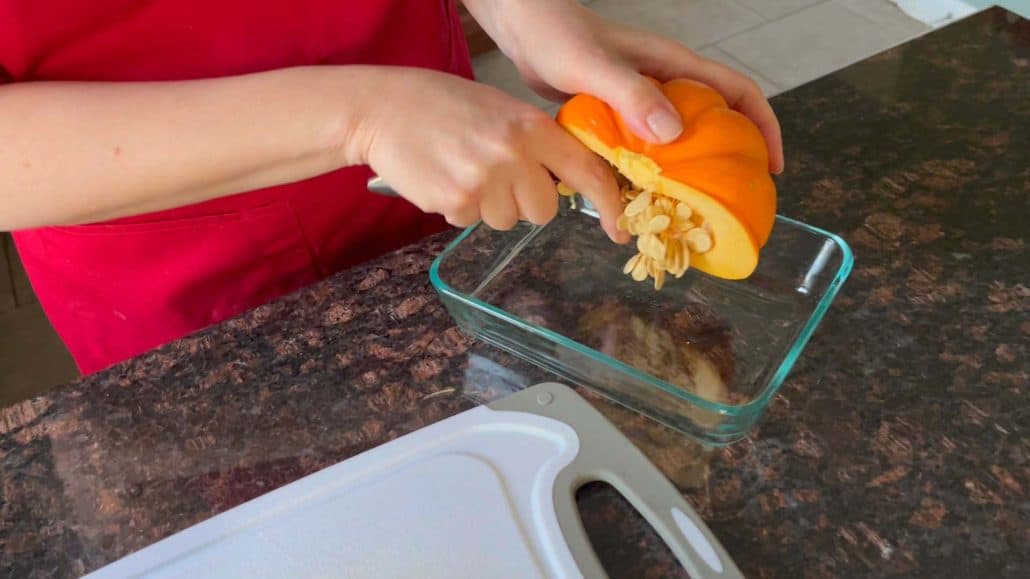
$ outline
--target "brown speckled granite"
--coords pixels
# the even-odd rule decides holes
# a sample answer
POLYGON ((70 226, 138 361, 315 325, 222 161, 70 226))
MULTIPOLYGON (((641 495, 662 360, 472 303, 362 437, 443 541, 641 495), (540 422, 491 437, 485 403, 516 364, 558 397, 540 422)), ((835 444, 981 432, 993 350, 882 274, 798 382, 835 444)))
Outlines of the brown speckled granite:
MULTIPOLYGON (((594 396, 590 397, 681 487, 749 577, 1030 577, 1027 359, 1030 264, 1025 247, 1030 210, 1030 33, 1026 23, 993 9, 776 98, 788 149, 788 173, 779 179, 783 213, 843 234, 857 253, 854 274, 761 424, 748 439, 724 450, 705 450, 594 396)), ((437 239, 408 249, 44 397, 0 410, 0 573, 14 577, 72 576, 92 569, 285 483, 481 402, 548 377, 484 345, 472 344, 455 330, 428 283, 426 269, 444 241, 437 239)), ((584 490, 585 519, 615 577, 672 577, 675 564, 647 530, 601 488, 584 490)))

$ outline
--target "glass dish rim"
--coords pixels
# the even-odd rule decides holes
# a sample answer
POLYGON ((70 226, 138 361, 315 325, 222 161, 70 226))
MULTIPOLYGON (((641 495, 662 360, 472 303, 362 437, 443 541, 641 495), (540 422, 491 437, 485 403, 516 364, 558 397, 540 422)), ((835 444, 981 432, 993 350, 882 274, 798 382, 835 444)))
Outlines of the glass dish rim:
MULTIPOLYGON (((613 368, 679 399, 709 411, 735 416, 743 416, 763 410, 778 391, 825 315, 852 270, 854 262, 853 251, 845 240, 838 235, 823 229, 777 213, 776 220, 824 237, 833 241, 842 252, 842 262, 833 279, 778 366, 772 377, 756 397, 746 403, 738 405, 724 404, 707 400, 655 377, 554 331, 531 323, 479 299, 456 290, 440 277, 439 269, 444 260, 474 231, 485 224, 478 222, 464 229, 432 262, 429 273, 431 283, 438 291, 468 306, 484 312, 507 323, 570 349, 597 362, 613 368)), ((535 226, 542 229, 549 225, 535 226)))

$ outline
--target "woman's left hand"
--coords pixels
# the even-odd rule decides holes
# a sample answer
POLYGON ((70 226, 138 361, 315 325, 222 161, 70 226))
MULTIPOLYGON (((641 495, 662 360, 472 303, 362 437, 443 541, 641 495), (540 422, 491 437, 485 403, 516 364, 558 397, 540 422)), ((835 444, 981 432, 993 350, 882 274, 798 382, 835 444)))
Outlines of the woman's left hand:
POLYGON ((663 81, 678 78, 689 78, 705 83, 721 93, 731 107, 749 117, 763 134, 769 153, 769 170, 774 173, 782 172, 784 163, 780 127, 774 112, 756 83, 748 77, 721 64, 698 55, 676 41, 605 20, 575 0, 463 0, 469 10, 506 55, 513 60, 527 84, 544 97, 558 102, 578 93, 591 94, 610 104, 620 114, 639 137, 654 143, 665 143, 677 138, 684 128, 677 112, 660 91, 645 75, 663 81))

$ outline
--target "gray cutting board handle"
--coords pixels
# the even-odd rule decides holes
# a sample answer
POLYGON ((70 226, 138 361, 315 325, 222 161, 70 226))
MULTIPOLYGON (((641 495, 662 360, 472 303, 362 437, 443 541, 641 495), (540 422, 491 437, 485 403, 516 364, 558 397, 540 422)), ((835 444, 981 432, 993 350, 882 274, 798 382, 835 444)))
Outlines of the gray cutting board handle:
POLYGON ((489 405, 493 410, 531 413, 561 421, 576 430, 580 444, 578 456, 558 475, 554 490, 554 504, 559 525, 575 560, 584 576, 590 578, 607 576, 591 545, 579 516, 575 496, 578 489, 585 484, 598 481, 608 483, 624 496, 656 530, 691 577, 695 579, 743 579, 742 574, 703 521, 662 473, 600 413, 568 387, 554 383, 544 383, 532 387, 489 405))

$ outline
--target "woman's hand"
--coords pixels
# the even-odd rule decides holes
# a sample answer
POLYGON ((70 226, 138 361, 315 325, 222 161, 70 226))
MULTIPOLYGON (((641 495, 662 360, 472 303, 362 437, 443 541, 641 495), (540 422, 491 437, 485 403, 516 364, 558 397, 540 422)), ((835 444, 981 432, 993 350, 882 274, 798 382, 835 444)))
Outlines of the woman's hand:
POLYGON ((405 197, 425 211, 441 213, 454 225, 466 226, 482 218, 488 225, 505 230, 521 219, 542 225, 555 215, 559 197, 549 171, 588 197, 599 211, 605 231, 616 240, 628 240, 614 225, 622 206, 615 181, 608 166, 542 112, 495 89, 448 74, 423 69, 356 65, 300 67, 218 79, 157 83, 53 82, 21 83, 0 87, 0 123, 11 146, 0 146, 0 231, 60 224, 86 223, 173 208, 231 194, 302 180, 348 166, 369 164, 405 197))
POLYGON ((544 97, 559 101, 575 93, 591 94, 612 105, 640 137, 651 142, 662 143, 675 139, 682 130, 682 124, 674 108, 654 85, 646 80, 643 74, 662 80, 690 78, 707 84, 720 92, 732 107, 751 118, 762 132, 768 147, 771 172, 780 173, 784 164, 780 128, 774 112, 754 81, 730 68, 700 56, 673 40, 604 20, 575 0, 463 0, 470 11, 505 54, 514 61, 526 82, 544 97))
POLYGON ((452 225, 467 226, 481 219, 494 229, 511 229, 520 219, 543 225, 555 216, 558 203, 557 189, 549 172, 591 200, 599 212, 603 228, 613 240, 624 241, 626 236, 614 226, 622 207, 615 178, 606 163, 563 130, 547 114, 496 89, 447 74, 418 69, 398 68, 384 71, 378 85, 380 97, 362 123, 360 142, 366 145, 365 161, 403 196, 424 211, 442 214, 452 225))

